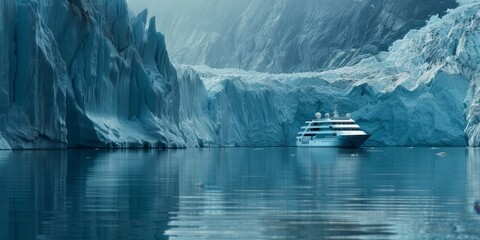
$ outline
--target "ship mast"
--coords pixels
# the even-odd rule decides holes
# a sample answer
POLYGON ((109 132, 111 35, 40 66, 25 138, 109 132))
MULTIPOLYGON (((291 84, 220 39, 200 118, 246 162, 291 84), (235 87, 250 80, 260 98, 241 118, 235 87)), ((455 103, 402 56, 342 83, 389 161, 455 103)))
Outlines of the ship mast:
POLYGON ((337 109, 337 105, 335 103, 334 108, 334 118, 338 118, 339 116, 337 109))

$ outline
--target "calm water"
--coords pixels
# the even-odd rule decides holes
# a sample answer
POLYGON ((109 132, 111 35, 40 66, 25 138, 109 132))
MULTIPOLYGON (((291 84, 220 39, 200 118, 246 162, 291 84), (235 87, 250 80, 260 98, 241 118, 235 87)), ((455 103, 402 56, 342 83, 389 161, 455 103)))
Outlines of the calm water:
POLYGON ((480 150, 460 148, 431 149, 427 148, 387 148, 352 150, 320 149, 271 148, 247 149, 204 149, 160 151, 34 151, 0 152, 0 239, 307 239, 345 238, 354 239, 442 239, 449 238, 476 239, 480 237, 480 217, 473 209, 473 202, 480 197, 480 150), (449 155, 442 157, 434 154, 442 151, 449 155), (202 182, 204 189, 195 185, 202 182))

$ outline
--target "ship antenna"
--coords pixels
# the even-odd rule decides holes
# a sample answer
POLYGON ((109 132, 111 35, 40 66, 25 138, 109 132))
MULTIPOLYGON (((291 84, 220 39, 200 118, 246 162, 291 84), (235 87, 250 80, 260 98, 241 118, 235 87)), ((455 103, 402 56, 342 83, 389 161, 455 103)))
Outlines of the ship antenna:
POLYGON ((334 118, 338 118, 339 116, 337 109, 337 105, 335 103, 334 108, 334 118))

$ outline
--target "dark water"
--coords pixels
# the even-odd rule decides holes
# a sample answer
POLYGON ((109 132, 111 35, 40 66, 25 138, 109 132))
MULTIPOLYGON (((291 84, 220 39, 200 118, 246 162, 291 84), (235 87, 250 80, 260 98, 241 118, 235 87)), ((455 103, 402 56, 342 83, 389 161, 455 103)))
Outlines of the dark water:
POLYGON ((428 148, 387 148, 352 150, 277 148, 251 149, 214 149, 158 151, 36 151, 0 152, 0 239, 325 239, 330 238, 349 239, 476 239, 480 237, 480 217, 473 209, 473 202, 480 197, 480 150, 459 148, 432 149, 428 148), (449 155, 442 157, 434 154, 442 151, 449 155), (204 189, 195 185, 200 182, 204 183, 204 189))

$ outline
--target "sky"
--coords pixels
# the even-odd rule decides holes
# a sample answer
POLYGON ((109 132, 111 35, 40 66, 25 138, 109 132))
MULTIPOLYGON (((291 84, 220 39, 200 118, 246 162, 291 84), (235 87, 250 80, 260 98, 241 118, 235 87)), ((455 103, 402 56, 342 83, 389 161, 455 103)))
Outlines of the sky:
POLYGON ((160 2, 157 0, 127 0, 127 2, 129 6, 133 11, 137 13, 145 9, 146 8, 150 8, 153 6, 154 2, 160 2))

